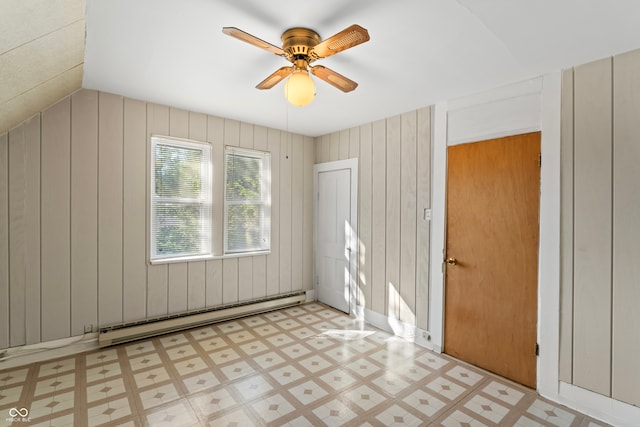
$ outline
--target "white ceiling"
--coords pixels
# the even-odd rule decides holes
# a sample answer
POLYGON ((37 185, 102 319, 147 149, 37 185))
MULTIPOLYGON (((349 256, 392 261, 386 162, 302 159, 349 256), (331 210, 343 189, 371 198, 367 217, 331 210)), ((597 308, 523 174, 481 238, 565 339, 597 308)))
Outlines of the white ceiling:
POLYGON ((464 95, 470 94, 640 47, 640 1, 634 0, 286 0, 87 0, 87 31, 83 87, 121 94, 126 96, 313 136, 322 135, 464 95), (292 107, 284 100, 282 83, 268 91, 258 91, 254 86, 288 61, 221 33, 222 26, 235 26, 278 46, 282 32, 288 28, 301 26, 313 29, 324 39, 355 23, 368 28, 371 41, 318 62, 358 82, 360 86, 348 95, 316 79, 316 98, 308 107, 292 107))

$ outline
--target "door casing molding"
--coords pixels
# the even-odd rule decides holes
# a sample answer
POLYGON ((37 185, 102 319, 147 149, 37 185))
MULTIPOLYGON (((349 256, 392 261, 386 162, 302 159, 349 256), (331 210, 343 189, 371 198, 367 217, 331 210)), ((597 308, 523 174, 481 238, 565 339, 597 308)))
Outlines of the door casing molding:
POLYGON ((542 165, 541 175, 539 264, 538 273, 538 340, 542 350, 537 362, 537 377, 538 391, 550 395, 553 390, 557 393, 557 362, 558 348, 557 339, 559 298, 553 296, 554 289, 559 291, 559 261, 550 259, 551 254, 558 252, 559 238, 559 220, 553 219, 559 217, 559 144, 560 73, 558 72, 478 94, 437 104, 433 110, 433 159, 431 261, 430 271, 431 295, 429 304, 430 326, 434 349, 442 352, 444 344, 444 278, 443 267, 446 226, 446 182, 447 146, 542 130, 541 141, 542 165))

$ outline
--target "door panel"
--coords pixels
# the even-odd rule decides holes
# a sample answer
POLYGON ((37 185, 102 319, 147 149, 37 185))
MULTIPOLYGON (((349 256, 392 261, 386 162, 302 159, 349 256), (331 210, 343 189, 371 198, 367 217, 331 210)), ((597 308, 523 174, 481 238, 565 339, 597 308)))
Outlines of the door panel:
POLYGON ((317 263, 318 273, 318 300, 344 312, 349 313, 350 301, 350 275, 349 271, 351 253, 348 246, 348 238, 350 231, 351 171, 346 169, 318 173, 318 259, 317 263))
POLYGON ((445 315, 445 352, 451 355, 531 387, 536 387, 537 288, 540 176, 539 156, 540 150, 540 132, 448 147, 447 216, 447 236, 446 259, 456 259, 446 264, 445 315))

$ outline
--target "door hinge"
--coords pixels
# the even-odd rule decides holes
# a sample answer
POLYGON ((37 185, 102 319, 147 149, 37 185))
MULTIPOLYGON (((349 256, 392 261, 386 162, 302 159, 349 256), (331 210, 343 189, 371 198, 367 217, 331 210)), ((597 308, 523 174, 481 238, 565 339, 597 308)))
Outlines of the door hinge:
POLYGON ((539 350, 540 352, 539 346, 539 345, 540 344, 536 343, 535 350, 535 355, 538 356, 539 356, 539 350))
POLYGON ((538 162, 538 166, 541 167, 541 153, 539 153, 538 162))

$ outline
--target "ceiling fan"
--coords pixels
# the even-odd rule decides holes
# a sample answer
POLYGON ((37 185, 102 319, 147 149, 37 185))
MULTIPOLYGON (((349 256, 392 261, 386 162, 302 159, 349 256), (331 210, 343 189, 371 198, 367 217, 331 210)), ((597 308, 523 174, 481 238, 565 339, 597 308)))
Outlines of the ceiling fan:
POLYGON ((315 94, 315 88, 309 73, 345 92, 353 91, 359 85, 352 80, 326 67, 320 65, 310 66, 314 61, 333 55, 368 41, 370 38, 367 30, 359 25, 353 25, 322 41, 318 33, 310 29, 298 27, 286 30, 282 35, 282 47, 275 46, 235 27, 223 27, 222 32, 250 44, 287 59, 293 65, 281 67, 257 85, 256 88, 261 90, 270 89, 283 80, 290 76, 285 85, 285 94, 288 100, 294 105, 303 106, 311 102, 315 94))

